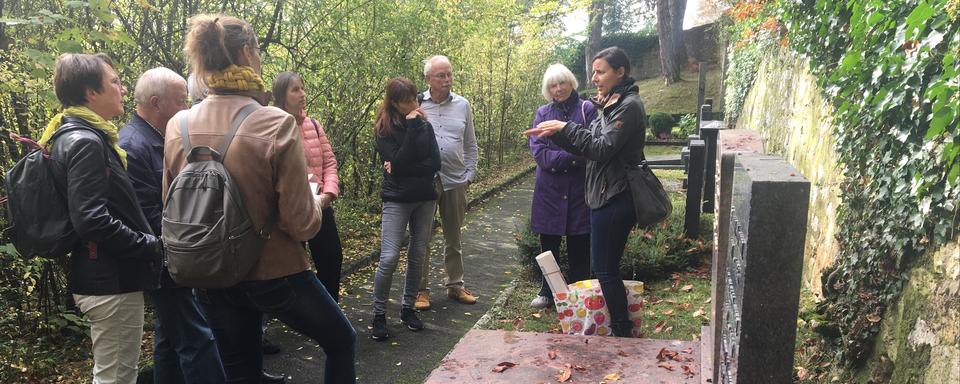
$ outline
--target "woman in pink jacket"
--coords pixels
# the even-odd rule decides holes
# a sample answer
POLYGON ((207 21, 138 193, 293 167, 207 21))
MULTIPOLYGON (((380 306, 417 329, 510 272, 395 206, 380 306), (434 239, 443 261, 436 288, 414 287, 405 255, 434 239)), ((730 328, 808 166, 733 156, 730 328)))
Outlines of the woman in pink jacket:
POLYGON ((334 217, 334 213, 331 202, 339 196, 339 180, 337 172, 337 160, 323 128, 315 119, 307 117, 305 111, 306 95, 304 82, 298 74, 293 72, 281 72, 277 76, 272 89, 275 106, 286 111, 295 117, 303 140, 303 149, 310 175, 309 181, 316 184, 318 189, 314 193, 320 194, 323 205, 322 212, 323 216, 321 229, 314 238, 307 243, 317 271, 317 277, 338 303, 342 261, 342 247, 334 217))

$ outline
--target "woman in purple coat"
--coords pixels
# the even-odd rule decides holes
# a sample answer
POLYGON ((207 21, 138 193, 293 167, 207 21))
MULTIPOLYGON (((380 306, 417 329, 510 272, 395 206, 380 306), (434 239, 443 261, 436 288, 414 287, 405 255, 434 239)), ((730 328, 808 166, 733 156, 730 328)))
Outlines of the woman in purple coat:
MULTIPOLYGON (((589 209, 585 201, 585 172, 586 158, 569 153, 544 138, 529 137, 529 145, 537 166, 531 216, 531 231, 540 234, 541 253, 550 250, 558 258, 562 237, 566 236, 569 270, 566 274, 569 282, 588 279, 590 271, 590 228, 589 209)), ((575 90, 578 86, 576 78, 568 68, 560 63, 549 66, 543 77, 542 88, 543 96, 549 103, 538 108, 532 126, 536 127, 540 122, 552 120, 571 121, 587 126, 595 118, 596 112, 592 103, 581 99, 575 90)), ((531 303, 532 308, 544 308, 552 304, 552 293, 544 280, 538 295, 531 303)))

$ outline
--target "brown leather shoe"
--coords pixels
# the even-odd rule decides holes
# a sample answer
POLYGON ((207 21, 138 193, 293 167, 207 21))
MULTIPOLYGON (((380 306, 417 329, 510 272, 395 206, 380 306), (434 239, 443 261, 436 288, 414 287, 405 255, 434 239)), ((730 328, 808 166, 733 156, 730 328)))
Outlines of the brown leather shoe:
POLYGON ((466 304, 475 304, 477 301, 477 297, 475 296, 464 287, 458 287, 456 288, 448 288, 447 293, 448 297, 461 303, 466 304))
POLYGON ((429 291, 419 291, 414 305, 415 309, 420 311, 427 310, 431 309, 431 304, 429 300, 429 291))

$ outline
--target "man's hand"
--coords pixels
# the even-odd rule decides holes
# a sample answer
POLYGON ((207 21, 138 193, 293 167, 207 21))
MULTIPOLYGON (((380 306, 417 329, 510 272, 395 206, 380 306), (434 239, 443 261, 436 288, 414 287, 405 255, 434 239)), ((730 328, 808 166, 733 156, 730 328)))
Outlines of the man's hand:
POLYGON ((388 174, 392 174, 392 167, 391 162, 387 161, 385 162, 384 162, 383 166, 385 170, 388 174))

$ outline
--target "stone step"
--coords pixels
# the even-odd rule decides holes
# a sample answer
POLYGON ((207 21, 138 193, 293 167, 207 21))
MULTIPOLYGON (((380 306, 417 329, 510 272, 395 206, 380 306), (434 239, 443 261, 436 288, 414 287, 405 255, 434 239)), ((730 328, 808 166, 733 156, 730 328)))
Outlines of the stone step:
POLYGON ((700 343, 696 341, 664 340, 571 335, 525 332, 480 330, 473 329, 464 336, 424 382, 434 384, 493 383, 544 383, 557 382, 557 378, 565 369, 571 372, 570 383, 599 383, 608 375, 619 375, 619 379, 610 383, 701 383, 701 358, 700 343), (662 366, 657 357, 662 349, 675 352, 678 360, 667 359, 662 366), (498 373, 493 370, 503 362, 517 364, 498 373), (549 358, 551 350, 557 356, 553 359, 549 358))

